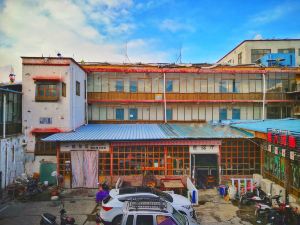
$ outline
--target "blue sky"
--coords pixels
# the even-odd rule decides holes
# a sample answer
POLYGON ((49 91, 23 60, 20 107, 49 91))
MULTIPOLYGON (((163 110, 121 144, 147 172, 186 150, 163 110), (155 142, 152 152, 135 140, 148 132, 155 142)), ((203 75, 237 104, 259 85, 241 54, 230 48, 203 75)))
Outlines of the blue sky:
POLYGON ((55 56, 57 52, 61 52, 64 56, 73 57, 77 60, 93 61, 124 62, 129 61, 125 57, 125 47, 127 42, 127 52, 130 62, 165 62, 174 63, 178 57, 179 49, 182 48, 182 62, 186 63, 195 62, 215 62, 239 43, 245 39, 264 38, 300 38, 300 1, 279 1, 275 0, 261 1, 256 0, 246 1, 225 1, 193 0, 187 1, 153 0, 138 1, 134 0, 61 0, 41 1, 37 0, 0 0, 0 67, 12 65, 18 78, 21 71, 21 65, 20 56, 55 56))

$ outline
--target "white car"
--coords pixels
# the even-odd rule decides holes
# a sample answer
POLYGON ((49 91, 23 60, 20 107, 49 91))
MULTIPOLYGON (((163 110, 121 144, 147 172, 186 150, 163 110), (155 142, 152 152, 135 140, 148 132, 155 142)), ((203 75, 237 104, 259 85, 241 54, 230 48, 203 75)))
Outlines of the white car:
POLYGON ((102 221, 106 225, 117 225, 121 224, 123 213, 122 207, 123 207, 125 201, 129 201, 133 198, 142 198, 146 197, 147 198, 151 197, 155 198, 159 197, 170 203, 176 210, 190 218, 195 218, 195 213, 190 201, 186 197, 176 194, 170 194, 159 190, 154 188, 144 187, 125 187, 127 188, 112 189, 109 194, 102 202, 102 206, 100 212, 100 217, 102 221))
POLYGON ((165 201, 160 198, 141 199, 137 198, 130 201, 126 201, 123 208, 123 217, 120 225, 142 225, 140 224, 147 225, 199 225, 197 221, 182 214, 172 207, 170 203, 165 201))

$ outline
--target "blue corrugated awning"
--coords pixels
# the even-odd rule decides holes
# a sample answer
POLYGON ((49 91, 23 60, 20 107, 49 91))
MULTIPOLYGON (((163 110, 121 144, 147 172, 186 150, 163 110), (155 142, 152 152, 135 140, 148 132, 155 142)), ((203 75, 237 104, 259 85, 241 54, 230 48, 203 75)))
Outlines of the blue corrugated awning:
POLYGON ((247 130, 260 132, 267 133, 267 129, 269 128, 288 131, 300 132, 300 120, 298 119, 286 118, 288 119, 276 119, 260 121, 250 121, 232 124, 230 125, 233 127, 247 130))
POLYGON ((42 140, 47 141, 69 142, 76 141, 123 141, 146 140, 157 140, 180 139, 198 139, 239 138, 251 138, 254 136, 247 132, 232 128, 229 126, 215 126, 208 124, 196 124, 198 125, 174 124, 89 124, 80 127, 74 131, 54 134, 42 140))

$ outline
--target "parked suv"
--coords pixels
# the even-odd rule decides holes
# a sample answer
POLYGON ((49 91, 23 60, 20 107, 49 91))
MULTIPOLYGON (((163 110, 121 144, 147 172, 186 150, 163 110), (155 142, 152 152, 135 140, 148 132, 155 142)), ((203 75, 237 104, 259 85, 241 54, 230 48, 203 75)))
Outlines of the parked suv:
POLYGON ((112 189, 109 194, 102 202, 102 206, 100 211, 100 215, 101 219, 105 224, 109 224, 118 225, 122 219, 123 212, 122 209, 124 205, 125 201, 129 201, 133 198, 155 198, 159 197, 164 200, 168 202, 178 211, 189 218, 195 218, 195 213, 190 201, 183 196, 175 194, 169 194, 154 188, 144 187, 125 187, 127 188, 112 189))
POLYGON ((196 221, 190 218, 189 220, 185 215, 180 213, 175 209, 173 208, 171 204, 167 202, 160 198, 143 199, 137 198, 139 199, 132 199, 131 201, 127 201, 124 205, 123 209, 124 215, 121 222, 121 225, 180 225, 199 225, 196 221))

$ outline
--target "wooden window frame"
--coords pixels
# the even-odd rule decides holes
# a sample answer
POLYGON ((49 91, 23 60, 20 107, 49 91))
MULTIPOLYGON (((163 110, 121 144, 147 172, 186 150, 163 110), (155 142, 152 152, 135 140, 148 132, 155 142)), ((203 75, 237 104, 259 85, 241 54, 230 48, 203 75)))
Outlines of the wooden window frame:
POLYGON ((60 83, 63 85, 61 85, 62 87, 62 97, 66 97, 66 83, 64 82, 60 83))
POLYGON ((58 101, 59 99, 59 94, 58 83, 56 82, 37 82, 36 84, 35 101, 58 101), (40 93, 44 92, 43 93, 43 94, 40 93), (55 95, 52 94, 55 93, 55 95), (50 87, 53 86, 55 87, 50 87), (49 95, 46 94, 48 93, 49 95), (53 92, 54 91, 56 92, 53 92))

